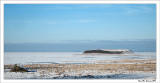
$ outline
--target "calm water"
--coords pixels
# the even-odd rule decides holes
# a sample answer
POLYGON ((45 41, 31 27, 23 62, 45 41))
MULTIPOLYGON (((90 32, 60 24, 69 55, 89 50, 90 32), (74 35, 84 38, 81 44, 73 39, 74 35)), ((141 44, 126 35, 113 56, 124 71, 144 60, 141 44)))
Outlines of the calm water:
POLYGON ((82 54, 82 52, 5 52, 4 55, 4 64, 28 64, 37 63, 41 64, 39 63, 46 64, 56 64, 61 63, 72 62, 74 64, 78 63, 82 63, 86 61, 91 61, 108 60, 113 60, 130 59, 156 59, 156 52, 136 52, 135 54, 129 55, 123 55, 125 56, 119 55, 103 55, 105 54, 95 55, 88 54, 86 55, 82 54))

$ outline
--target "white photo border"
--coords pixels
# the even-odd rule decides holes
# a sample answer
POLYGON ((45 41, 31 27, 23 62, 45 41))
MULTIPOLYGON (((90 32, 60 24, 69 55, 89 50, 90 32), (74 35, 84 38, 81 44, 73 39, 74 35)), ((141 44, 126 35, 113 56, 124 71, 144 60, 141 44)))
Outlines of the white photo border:
POLYGON ((0 44, 1 48, 0 46, 1 50, 0 49, 1 66, 1 78, 0 78, 2 83, 6 83, 13 82, 17 83, 28 82, 37 82, 39 83, 46 82, 44 83, 49 82, 53 82, 57 83, 57 82, 61 83, 68 82, 72 83, 79 82, 84 82, 97 83, 102 82, 100 83, 106 82, 104 83, 109 82, 117 82, 134 83, 138 82, 138 79, 136 80, 129 79, 125 80, 116 80, 118 79, 111 80, 107 79, 103 80, 54 80, 56 79, 51 80, 47 80, 43 79, 44 80, 37 79, 33 79, 21 80, 17 79, 13 80, 8 80, 10 79, 6 80, 6 78, 4 81, 4 4, 156 4, 156 69, 157 67, 156 72, 157 70, 156 82, 153 83, 158 83, 160 82, 159 78, 160 80, 160 60, 159 62, 160 58, 160 32, 159 34, 160 28, 160 1, 1 1, 0 5, 1 7, 1 15, 0 13, 1 20, 0 18, 1 26, 0 24, 1 28, 0 30, 2 31, 0 32, 1 38, 0 36, 1 40, 0 44))

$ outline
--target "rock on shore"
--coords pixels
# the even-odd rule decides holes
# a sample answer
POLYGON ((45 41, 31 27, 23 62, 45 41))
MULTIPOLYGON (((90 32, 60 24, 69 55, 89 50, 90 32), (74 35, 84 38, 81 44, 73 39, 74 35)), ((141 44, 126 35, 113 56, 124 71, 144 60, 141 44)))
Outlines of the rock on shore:
POLYGON ((98 53, 111 54, 132 54, 133 52, 131 50, 127 49, 97 49, 93 50, 87 50, 82 53, 98 53))

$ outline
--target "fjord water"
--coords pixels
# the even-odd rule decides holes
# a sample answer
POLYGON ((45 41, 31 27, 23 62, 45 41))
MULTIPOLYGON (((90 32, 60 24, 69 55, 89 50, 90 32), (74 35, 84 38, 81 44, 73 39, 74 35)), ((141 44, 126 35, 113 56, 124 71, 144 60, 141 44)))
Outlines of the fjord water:
POLYGON ((135 52, 135 54, 123 55, 118 55, 114 54, 114 55, 99 54, 95 55, 89 54, 84 54, 81 52, 5 52, 4 55, 4 63, 5 65, 10 64, 57 64, 61 63, 72 62, 72 64, 80 63, 83 64, 83 62, 89 61, 93 61, 108 60, 114 60, 131 59, 156 59, 156 52, 135 52))

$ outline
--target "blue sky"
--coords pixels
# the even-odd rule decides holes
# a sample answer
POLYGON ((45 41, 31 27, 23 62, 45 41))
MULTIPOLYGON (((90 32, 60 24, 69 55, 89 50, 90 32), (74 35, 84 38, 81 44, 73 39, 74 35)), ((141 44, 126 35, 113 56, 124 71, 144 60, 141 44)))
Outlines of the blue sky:
MULTIPOLYGON (((75 43, 79 44, 83 44, 82 46, 87 43, 93 43, 98 46, 98 42, 102 42, 106 45, 108 41, 121 41, 129 43, 131 41, 139 41, 139 44, 136 43, 137 47, 142 41, 149 42, 148 47, 150 45, 155 51, 155 45, 156 35, 156 4, 20 4, 5 4, 4 9, 4 41, 7 46, 6 50, 12 48, 12 44, 16 44, 18 49, 19 44, 21 48, 25 48, 24 43, 31 44, 43 43, 48 44, 52 43, 57 44, 67 44, 72 47, 75 43)), ((145 47, 145 46, 142 46, 142 50, 145 47)), ((58 46, 54 48, 58 48, 58 46)))

